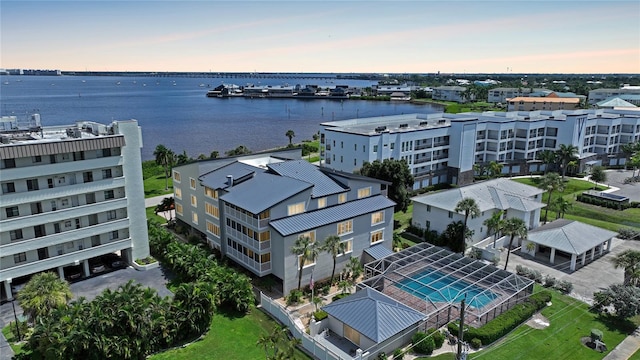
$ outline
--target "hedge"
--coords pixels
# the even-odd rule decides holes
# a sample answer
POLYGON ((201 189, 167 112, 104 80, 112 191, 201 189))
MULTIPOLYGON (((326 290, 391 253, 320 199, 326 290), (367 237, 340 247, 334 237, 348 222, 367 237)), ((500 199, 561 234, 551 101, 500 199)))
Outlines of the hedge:
MULTIPOLYGON (((498 340, 524 322, 545 306, 551 299, 551 294, 547 291, 542 291, 532 295, 521 304, 517 305, 500 315, 483 326, 479 328, 470 327, 465 333, 465 339, 479 339, 482 345, 488 345, 498 340)), ((448 331, 453 334, 458 334, 459 327, 457 323, 448 323, 448 331)))

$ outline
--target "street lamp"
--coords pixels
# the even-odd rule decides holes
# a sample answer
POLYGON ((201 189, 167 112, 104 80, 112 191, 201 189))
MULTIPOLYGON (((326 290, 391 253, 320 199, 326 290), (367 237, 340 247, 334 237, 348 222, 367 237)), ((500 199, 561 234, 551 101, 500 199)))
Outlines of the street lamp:
POLYGON ((21 341, 21 335, 19 329, 19 324, 17 314, 15 308, 15 299, 14 297, 11 301, 15 320, 17 337, 18 337, 18 341, 21 341))

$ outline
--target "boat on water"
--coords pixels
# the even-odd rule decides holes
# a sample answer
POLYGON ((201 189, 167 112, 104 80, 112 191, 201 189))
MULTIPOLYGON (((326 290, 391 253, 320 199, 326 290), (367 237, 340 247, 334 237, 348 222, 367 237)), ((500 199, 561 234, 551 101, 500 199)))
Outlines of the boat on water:
POLYGON ((244 96, 243 90, 240 86, 233 84, 222 84, 213 89, 209 90, 206 95, 208 97, 216 97, 220 98, 233 97, 240 97, 244 96))

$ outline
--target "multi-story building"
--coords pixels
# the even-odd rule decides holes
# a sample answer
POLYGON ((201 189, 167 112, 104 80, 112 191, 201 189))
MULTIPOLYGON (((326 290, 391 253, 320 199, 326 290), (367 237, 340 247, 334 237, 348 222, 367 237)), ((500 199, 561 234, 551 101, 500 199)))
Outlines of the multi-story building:
MULTIPOLYGON (((352 256, 360 258, 364 250, 374 247, 391 254, 394 203, 386 197, 386 182, 318 167, 300 159, 300 149, 195 162, 174 168, 173 177, 176 215, 180 225, 189 227, 212 247, 259 277, 272 275, 280 279, 284 294, 297 287, 298 281, 299 258, 291 251, 298 237, 305 236, 321 245, 331 235, 339 236, 345 247, 345 254, 337 257, 337 274, 352 256)), ((312 275, 317 280, 330 277, 333 266, 333 257, 322 250, 314 263, 305 264, 303 272, 303 284, 308 284, 312 275)))
POLYGON ((506 103, 506 100, 510 98, 521 97, 527 97, 534 93, 542 93, 551 92, 551 90, 540 88, 506 88, 503 87, 499 88, 488 89, 488 102, 493 103, 506 103))
POLYGON ((629 102, 637 106, 640 106, 640 88, 636 87, 623 88, 624 87, 619 89, 612 89, 604 88, 596 89, 589 91, 588 100, 589 105, 596 105, 598 102, 612 98, 617 97, 629 102))
POLYGON ((474 177, 473 164, 484 164, 494 161, 503 164, 503 174, 521 175, 544 170, 544 165, 537 160, 538 154, 545 150, 558 150, 561 144, 570 144, 578 147, 579 171, 583 171, 588 165, 623 165, 626 157, 620 151, 620 145, 640 141, 640 111, 599 109, 593 110, 512 112, 410 114, 326 122, 321 124, 321 155, 323 166, 345 172, 357 172, 365 162, 389 159, 406 160, 415 179, 414 189, 445 182, 462 185, 472 182, 474 177))
POLYGON ((56 270, 62 279, 70 274, 65 273, 69 266, 77 266, 85 277, 91 275, 90 261, 115 252, 120 252, 122 257, 129 262, 149 255, 141 164, 142 131, 135 120, 116 121, 108 125, 84 121, 68 126, 41 127, 39 115, 34 115, 23 125, 14 117, 3 117, 0 121, 1 194, 0 199, 0 275, 2 299, 13 298, 12 285, 24 280, 32 274, 48 270, 56 270))
POLYGON ((580 108, 580 98, 549 97, 516 97, 507 99, 507 111, 525 111, 548 110, 575 110, 580 108))
POLYGON ((432 98, 434 100, 451 101, 460 103, 464 103, 471 100, 474 100, 474 94, 465 95, 466 87, 460 86, 441 86, 439 87, 433 87, 432 98))

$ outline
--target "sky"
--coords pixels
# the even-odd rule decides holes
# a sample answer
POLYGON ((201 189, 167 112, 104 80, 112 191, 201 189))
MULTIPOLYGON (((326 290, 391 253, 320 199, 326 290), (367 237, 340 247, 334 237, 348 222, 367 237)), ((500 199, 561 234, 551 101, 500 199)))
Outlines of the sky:
POLYGON ((0 5, 0 69, 56 69, 66 71, 153 71, 230 72, 385 73, 640 73, 640 1, 577 1, 573 0, 503 1, 303 1, 111 1, 93 0, 59 1, 1 0, 0 5))

